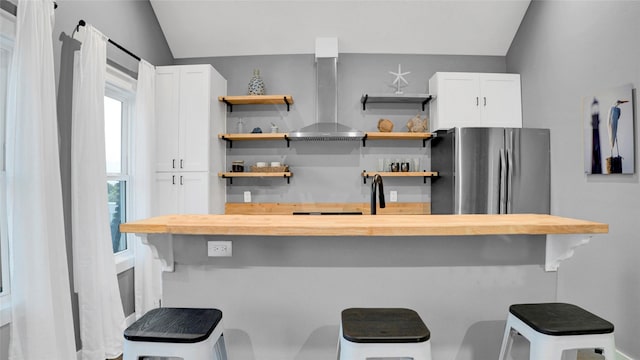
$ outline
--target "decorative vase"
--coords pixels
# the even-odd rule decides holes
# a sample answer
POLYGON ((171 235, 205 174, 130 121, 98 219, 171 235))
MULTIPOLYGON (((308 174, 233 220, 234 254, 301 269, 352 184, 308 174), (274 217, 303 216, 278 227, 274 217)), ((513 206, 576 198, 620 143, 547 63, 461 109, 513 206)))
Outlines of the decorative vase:
POLYGON ((248 85, 248 94, 251 95, 264 95, 265 93, 265 85, 263 80, 260 76, 260 72, 259 69, 254 69, 253 76, 250 81, 248 85))

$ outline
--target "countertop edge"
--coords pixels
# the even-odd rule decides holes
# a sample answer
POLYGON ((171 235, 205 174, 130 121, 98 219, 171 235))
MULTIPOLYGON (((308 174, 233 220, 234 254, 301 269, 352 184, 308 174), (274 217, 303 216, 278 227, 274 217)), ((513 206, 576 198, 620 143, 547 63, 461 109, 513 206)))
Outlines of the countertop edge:
POLYGON ((248 215, 167 215, 121 224, 121 232, 134 233, 196 235, 301 236, 445 236, 514 235, 575 234, 601 234, 608 233, 608 224, 544 214, 511 214, 509 215, 382 215, 340 216, 248 215))

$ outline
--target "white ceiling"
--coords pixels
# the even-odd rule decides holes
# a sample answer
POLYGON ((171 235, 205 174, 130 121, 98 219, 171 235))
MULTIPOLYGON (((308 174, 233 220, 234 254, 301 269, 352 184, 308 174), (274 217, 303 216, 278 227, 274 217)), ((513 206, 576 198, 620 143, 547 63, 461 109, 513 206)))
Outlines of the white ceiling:
POLYGON ((295 54, 314 54, 315 37, 338 37, 340 53, 481 55, 505 56, 528 7, 530 0, 316 0, 150 0, 174 57, 179 58, 250 55, 295 54))

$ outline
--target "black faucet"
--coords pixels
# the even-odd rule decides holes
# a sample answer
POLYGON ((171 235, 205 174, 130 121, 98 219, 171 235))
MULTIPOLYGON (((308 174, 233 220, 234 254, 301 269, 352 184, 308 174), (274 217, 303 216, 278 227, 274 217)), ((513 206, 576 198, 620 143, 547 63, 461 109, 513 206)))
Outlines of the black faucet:
POLYGON ((375 174, 373 178, 371 192, 371 215, 376 215, 376 185, 379 189, 379 202, 380 208, 385 208, 385 203, 383 185, 383 180, 381 175, 375 174))

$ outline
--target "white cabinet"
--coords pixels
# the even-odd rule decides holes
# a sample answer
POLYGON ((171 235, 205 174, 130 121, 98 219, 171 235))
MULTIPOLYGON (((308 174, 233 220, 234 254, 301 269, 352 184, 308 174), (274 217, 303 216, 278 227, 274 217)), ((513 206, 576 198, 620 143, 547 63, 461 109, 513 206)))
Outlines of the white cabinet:
POLYGON ((522 127, 520 74, 487 73, 461 73, 437 72, 429 81, 429 92, 436 98, 430 102, 430 131, 455 127, 522 127))
POLYGON ((157 215, 181 213, 223 213, 226 199, 225 183, 214 178, 212 182, 211 175, 226 170, 225 146, 218 141, 215 134, 225 132, 226 124, 226 107, 216 99, 226 95, 226 81, 211 65, 157 66, 156 73, 156 190, 156 201, 153 212, 157 215))
POLYGON ((207 172, 179 172, 175 173, 165 172, 167 173, 159 172, 156 175, 155 187, 156 193, 154 211, 154 215, 181 214, 205 214, 210 213, 211 208, 216 206, 215 203, 218 200, 211 196, 211 185, 219 181, 211 182, 211 173, 207 172))
POLYGON ((208 171, 211 122, 210 106, 217 97, 211 97, 211 73, 216 70, 207 65, 197 65, 193 66, 180 66, 158 67, 156 73, 156 128, 157 132, 156 145, 156 171, 208 171))

